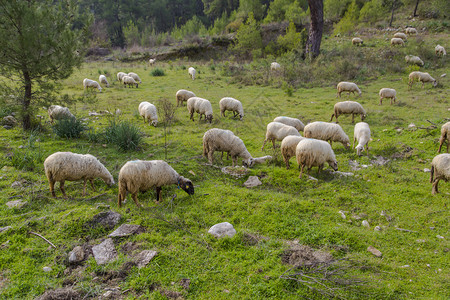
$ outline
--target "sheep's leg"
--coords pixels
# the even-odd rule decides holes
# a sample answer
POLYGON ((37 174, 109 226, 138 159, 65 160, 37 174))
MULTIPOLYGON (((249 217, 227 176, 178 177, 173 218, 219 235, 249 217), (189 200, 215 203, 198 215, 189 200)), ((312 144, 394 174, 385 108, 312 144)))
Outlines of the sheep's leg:
POLYGON ((319 165, 318 168, 318 173, 319 175, 323 167, 323 165, 319 165))
POLYGON ((424 81, 422 81, 422 90, 424 87, 424 81))
POLYGON ((432 193, 433 195, 439 193, 438 188, 438 184, 440 179, 439 178, 435 178, 435 180, 433 182, 432 189, 432 193))
POLYGON ((332 145, 332 140, 329 140, 329 143, 331 147, 332 145))
POLYGON ((368 143, 366 144, 367 150, 367 156, 369 156, 369 148, 368 143))
POLYGON ((194 114, 193 111, 190 115, 190 119, 193 121, 195 121, 193 115, 194 114))
POLYGON ((87 180, 88 179, 84 178, 83 187, 83 195, 82 193, 83 197, 86 195, 86 184, 87 180))
POLYGON ((268 139, 266 138, 263 143, 261 150, 262 151, 263 151, 266 143, 268 139))
POLYGON ((289 169, 290 168, 289 159, 288 158, 283 156, 284 161, 286 165, 286 169, 289 169))
POLYGON ((94 192, 96 192, 95 185, 94 187, 93 179, 89 179, 90 181, 91 186, 94 192))
POLYGON ((234 166, 237 165, 237 156, 232 156, 232 167, 236 167, 234 166))
POLYGON ((161 198, 161 196, 162 188, 160 187, 156 187, 156 197, 157 195, 156 203, 158 204, 161 198))
POLYGON ((275 139, 272 139, 273 147, 274 150, 276 147, 275 143, 275 139))
POLYGON ((302 165, 299 165, 299 169, 301 169, 300 172, 299 178, 302 178, 303 169, 305 165, 304 164, 300 164, 302 165))
POLYGON ((138 202, 137 195, 139 193, 135 192, 137 193, 132 194, 132 198, 137 206, 140 207, 142 207, 142 205, 138 202))
POLYGON ((338 122, 338 115, 340 114, 336 113, 335 112, 336 125, 338 122))
POLYGON ((208 154, 208 159, 210 164, 212 165, 213 163, 213 157, 214 151, 209 151, 208 154))
POLYGON ((50 191, 52 195, 52 197, 56 198, 56 195, 54 190, 54 186, 55 182, 53 180, 49 180, 50 191))
MULTIPOLYGON (((382 101, 383 97, 380 97, 379 104, 380 105, 382 105, 382 101)), ((392 100, 391 103, 392 105, 392 100)))
POLYGON ((332 121, 334 116, 335 116, 334 112, 331 117, 330 122, 332 121))
POLYGON ((145 115, 144 117, 143 115, 143 119, 144 125, 146 122, 145 115))
POLYGON ((355 149, 355 145, 356 137, 354 137, 353 142, 352 149, 355 149))
POLYGON ((67 197, 65 192, 64 185, 65 181, 63 180, 61 180, 60 183, 60 189, 64 197, 67 197))
POLYGON ((352 114, 352 125, 354 122, 354 114, 352 114))

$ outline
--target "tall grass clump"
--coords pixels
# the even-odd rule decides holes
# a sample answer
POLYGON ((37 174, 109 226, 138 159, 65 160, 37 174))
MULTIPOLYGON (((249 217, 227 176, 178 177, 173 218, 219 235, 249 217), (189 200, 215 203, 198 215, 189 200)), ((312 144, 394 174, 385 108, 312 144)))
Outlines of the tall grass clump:
POLYGON ((159 68, 155 68, 155 69, 151 71, 151 75, 155 77, 161 76, 165 76, 165 74, 164 70, 159 68))
POLYGON ((119 149, 123 151, 136 150, 139 146, 142 141, 142 135, 137 126, 127 121, 120 121, 113 119, 105 130, 104 138, 106 142, 116 145, 119 149))
POLYGON ((56 123, 52 126, 53 130, 58 137, 70 139, 71 138, 79 138, 84 130, 88 129, 87 128, 82 122, 80 119, 72 118, 65 118, 67 119, 63 119, 56 121, 56 123))
POLYGON ((23 170, 32 171, 36 169, 36 167, 42 165, 44 158, 43 154, 40 147, 35 145, 37 133, 37 131, 32 131, 24 148, 15 150, 11 158, 11 163, 13 167, 19 170, 23 170))

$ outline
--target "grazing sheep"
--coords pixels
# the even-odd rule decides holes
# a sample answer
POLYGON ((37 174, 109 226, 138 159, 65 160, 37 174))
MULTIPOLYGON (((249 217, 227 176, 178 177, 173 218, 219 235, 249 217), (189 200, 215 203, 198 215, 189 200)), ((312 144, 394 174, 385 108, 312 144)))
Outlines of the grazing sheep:
POLYGON ((291 157, 297 156, 296 155, 296 148, 298 143, 304 138, 300 136, 294 136, 291 135, 287 136, 282 140, 280 150, 287 169, 291 168, 290 167, 289 161, 291 157))
POLYGON ((133 161, 128 161, 121 169, 119 173, 118 186, 119 184, 118 202, 118 206, 121 207, 123 201, 125 201, 127 194, 131 192, 132 198, 138 207, 141 207, 138 201, 137 196, 139 192, 144 192, 154 187, 157 195, 156 203, 158 203, 161 198, 161 194, 162 186, 171 184, 175 184, 190 195, 194 195, 194 186, 190 180, 180 175, 168 164, 165 161, 159 160, 146 161, 137 160, 133 161))
POLYGON ((432 183, 432 194, 434 194, 439 193, 438 188, 438 184, 441 179, 445 181, 446 182, 450 180, 450 154, 446 153, 447 154, 440 154, 434 157, 432 161, 431 166, 430 183, 432 183))
POLYGON ((379 92, 380 99, 379 101, 379 105, 382 105, 382 99, 385 98, 390 98, 390 104, 392 105, 396 100, 396 91, 395 89, 387 88, 381 88, 379 92))
POLYGON ((150 120, 152 125, 156 127, 158 123, 157 109, 156 106, 148 102, 141 102, 138 108, 140 114, 143 118, 145 124, 148 121, 150 125, 150 120))
POLYGON ((194 112, 196 112, 200 115, 200 119, 201 121, 202 115, 205 115, 205 119, 210 123, 212 122, 213 116, 213 112, 212 107, 210 101, 202 98, 196 97, 192 97, 188 99, 187 104, 187 108, 190 114, 190 118, 193 122, 194 121, 194 117, 193 116, 194 112))
POLYGON ((435 48, 435 54, 438 56, 446 56, 446 51, 444 47, 440 45, 437 45, 435 48))
POLYGON ((299 177, 301 179, 304 167, 307 167, 309 174, 309 170, 313 167, 317 165, 319 174, 326 161, 334 171, 338 171, 337 161, 334 153, 330 145, 326 142, 320 140, 314 139, 305 138, 298 143, 296 149, 296 156, 297 162, 299 166, 300 172, 299 177))
POLYGON ((441 126, 441 135, 439 140, 440 144, 438 151, 439 154, 441 151, 442 146, 445 140, 447 143, 447 153, 449 152, 450 144, 450 122, 448 122, 441 126))
POLYGON ((225 111, 228 110, 233 112, 233 117, 235 117, 239 116, 241 121, 242 120, 244 116, 244 112, 242 104, 240 101, 230 97, 223 97, 219 102, 220 109, 221 115, 225 117, 225 111))
POLYGON ((404 33, 399 32, 395 33, 393 37, 396 38, 400 38, 404 40, 405 42, 407 39, 407 37, 405 33, 404 33))
POLYGON ((349 82, 339 82, 337 86, 338 94, 337 92, 337 96, 341 97, 341 93, 344 92, 348 92, 348 94, 353 93, 353 95, 356 91, 361 97, 361 91, 355 83, 349 82))
POLYGON ((188 99, 192 97, 196 97, 196 96, 193 92, 183 89, 181 89, 177 91, 176 95, 177 103, 177 108, 180 104, 183 105, 183 102, 188 100, 188 99))
POLYGON ((276 62, 272 62, 270 66, 270 70, 272 71, 276 71, 281 69, 281 68, 280 64, 276 62))
POLYGON ((303 131, 304 127, 304 125, 299 119, 295 118, 288 117, 284 116, 278 116, 272 121, 277 122, 278 122, 295 127, 298 131, 303 131))
POLYGON ((155 64, 156 60, 157 59, 151 58, 149 60, 149 65, 152 66, 155 64))
POLYGON ((359 46, 362 45, 363 45, 363 40, 360 38, 353 38, 352 40, 352 44, 355 45, 359 46))
POLYGON ((93 88, 97 88, 101 93, 102 89, 100 85, 97 81, 91 80, 87 78, 86 77, 83 81, 83 82, 84 89, 93 88))
POLYGON ((117 80, 120 82, 122 82, 123 77, 126 76, 127 76, 127 74, 123 72, 118 72, 117 75, 117 80))
POLYGON ((94 191, 93 179, 100 177, 106 184, 110 186, 114 184, 114 180, 111 174, 99 160, 90 154, 78 154, 70 152, 56 152, 47 157, 44 164, 45 173, 48 179, 50 187, 50 191, 53 197, 56 197, 54 187, 55 182, 60 182, 60 189, 65 198, 66 196, 64 185, 65 181, 75 181, 84 179, 83 196, 85 196, 86 188, 86 181, 89 180, 94 191))
POLYGON ((408 85, 410 90, 411 89, 413 84, 415 81, 419 81, 422 82, 422 88, 424 88, 424 84, 425 82, 429 82, 433 84, 434 88, 435 87, 437 86, 437 82, 434 78, 429 75, 429 73, 424 72, 414 71, 409 74, 409 80, 408 85))
POLYGON ((233 132, 229 130, 225 130, 214 128, 205 132, 203 139, 203 156, 207 157, 211 165, 213 162, 213 157, 214 151, 218 151, 227 152, 232 159, 232 166, 234 167, 237 163, 238 157, 242 158, 243 165, 246 167, 252 167, 255 162, 253 158, 246 148, 244 143, 239 137, 235 136, 233 132))
POLYGON ((362 106, 362 105, 357 102, 353 101, 345 101, 343 102, 339 102, 334 105, 334 113, 332 114, 330 122, 332 121, 334 116, 336 117, 336 123, 338 123, 338 116, 342 114, 351 114, 352 116, 352 123, 354 123, 354 115, 356 114, 360 114, 361 120, 362 121, 364 120, 366 116, 366 112, 362 106))
POLYGON ((349 150, 350 144, 349 138, 344 132, 340 125, 334 123, 330 123, 318 121, 307 124, 304 129, 304 136, 308 138, 321 139, 319 140, 329 141, 331 146, 333 142, 338 142, 342 143, 345 148, 349 150))
POLYGON ((196 75, 196 71, 195 68, 191 67, 188 69, 188 73, 192 79, 193 80, 195 80, 196 75))
POLYGON ((368 124, 364 122, 360 122, 355 125, 354 131, 353 148, 357 149, 357 154, 359 157, 366 146, 367 148, 367 155, 369 155, 369 149, 368 144, 370 140, 371 136, 371 132, 368 124), (355 141, 358 141, 358 144, 355 148, 355 141))
POLYGON ((287 135, 301 136, 297 129, 295 127, 278 122, 270 122, 267 126, 266 135, 261 150, 264 150, 265 145, 267 141, 271 140, 273 144, 273 148, 275 149, 275 140, 280 141, 282 141, 287 135))
POLYGON ((419 58, 421 57, 411 55, 407 55, 406 57, 405 55, 405 61, 410 64, 414 64, 420 66, 424 66, 424 62, 419 58))
POLYGON ((128 85, 130 87, 134 85, 137 89, 138 88, 138 84, 134 79, 133 77, 127 75, 122 77, 122 81, 125 87, 128 85))
POLYGON ((410 35, 414 35, 418 33, 416 29, 412 27, 408 27, 408 29, 407 27, 405 31, 406 33, 406 34, 410 35))
POLYGON ((54 120, 59 120, 69 118, 75 119, 75 117, 70 111, 67 107, 63 107, 58 105, 51 105, 48 109, 48 113, 50 120, 50 121, 52 124, 54 120))
POLYGON ((109 81, 108 83, 107 79, 105 75, 100 75, 99 78, 99 82, 106 85, 106 87, 109 87, 109 81))
POLYGON ((131 72, 127 74, 129 75, 128 76, 132 77, 134 80, 140 84, 142 83, 141 79, 140 78, 136 73, 131 72))
POLYGON ((404 40, 400 38, 392 38, 390 42, 390 44, 394 46, 396 45, 400 45, 405 46, 404 40))

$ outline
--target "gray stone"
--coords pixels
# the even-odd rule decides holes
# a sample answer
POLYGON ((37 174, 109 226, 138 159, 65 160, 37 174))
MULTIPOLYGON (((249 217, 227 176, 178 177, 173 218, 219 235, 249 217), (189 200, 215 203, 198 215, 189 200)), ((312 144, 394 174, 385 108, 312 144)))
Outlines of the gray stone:
POLYGON ((13 128, 12 126, 7 125, 3 125, 3 128, 7 130, 9 130, 13 128))
POLYGON ((3 232, 5 232, 12 228, 12 226, 7 226, 5 227, 0 227, 0 233, 3 232))
POLYGON ((100 265, 105 264, 114 260, 117 258, 117 253, 115 249, 113 240, 110 238, 108 238, 100 244, 92 247, 92 251, 95 259, 98 265, 99 264, 100 265))
POLYGON ((244 183, 244 187, 245 186, 248 188, 255 187, 261 185, 262 183, 257 176, 249 176, 248 180, 244 183))
POLYGON ((93 217, 93 218, 89 223, 93 226, 100 226, 104 227, 108 229, 113 229, 119 222, 122 216, 118 213, 113 211, 103 211, 105 212, 101 212, 93 217))
POLYGON ((362 222, 362 226, 369 228, 370 226, 369 222, 367 220, 363 220, 362 222))
POLYGON ((424 168, 423 171, 426 172, 431 172, 431 170, 427 168, 424 168))
POLYGON ((446 73, 443 74, 439 76, 442 78, 446 76, 446 73))
POLYGON ((17 120, 12 116, 5 116, 2 120, 2 124, 5 125, 13 127, 17 125, 17 120))
POLYGON ((236 230, 234 229, 233 225, 227 222, 223 222, 223 223, 216 224, 209 229, 208 233, 209 233, 218 238, 221 238, 226 236, 231 237, 232 237, 236 234, 236 230))
POLYGON ((78 263, 82 261, 83 261, 84 257, 84 251, 82 247, 80 246, 76 246, 69 254, 69 263, 78 263))
POLYGON ((346 219, 346 216, 344 212, 343 211, 339 211, 339 213, 343 219, 346 219))
POLYGON ((27 204, 29 202, 20 200, 16 200, 14 201, 10 201, 5 204, 10 208, 21 208, 27 204))
POLYGON ((48 267, 43 267, 43 271, 46 272, 51 272, 52 270, 52 268, 48 267))
POLYGON ((109 233, 109 237, 125 237, 134 234, 138 234, 144 232, 144 227, 143 227, 140 225, 126 224, 122 224, 122 225, 110 234, 109 233))
POLYGON ((103 298, 110 298, 114 296, 112 291, 108 291, 103 294, 103 298))
POLYGON ((382 231, 382 228, 379 226, 375 226, 374 229, 376 231, 382 231))
POLYGON ((135 262, 138 268, 142 268, 144 267, 157 255, 157 251, 149 250, 144 250, 137 255, 135 259, 135 262))
POLYGON ((23 186, 22 182, 18 181, 14 181, 11 185, 11 188, 19 188, 23 186))
POLYGON ((377 257, 381 257, 382 255, 382 253, 377 249, 372 246, 370 246, 367 248, 367 252, 368 251, 377 257))

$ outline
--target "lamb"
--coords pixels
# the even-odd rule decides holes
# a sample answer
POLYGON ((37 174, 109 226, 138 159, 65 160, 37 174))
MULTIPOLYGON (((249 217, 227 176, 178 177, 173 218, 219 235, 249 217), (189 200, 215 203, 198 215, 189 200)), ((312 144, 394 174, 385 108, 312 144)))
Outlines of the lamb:
POLYGON ((435 54, 438 56, 446 56, 446 51, 444 47, 440 45, 437 45, 435 48, 435 54))
POLYGON ((138 88, 138 84, 134 79, 133 77, 127 75, 122 77, 122 81, 126 88, 127 84, 130 88, 133 85, 135 85, 136 88, 138 88))
POLYGON ((395 89, 387 88, 381 88, 379 92, 380 99, 379 101, 379 105, 382 105, 382 99, 385 98, 390 98, 390 104, 392 105, 396 100, 396 91, 395 89))
POLYGON ((140 78, 136 73, 131 72, 127 74, 129 75, 128 76, 132 77, 134 80, 140 84, 142 83, 141 79, 140 78))
POLYGON ((52 124, 54 120, 58 120, 70 118, 75 119, 75 117, 70 111, 67 107, 63 107, 58 105, 51 105, 48 109, 48 113, 50 120, 50 121, 52 124))
POLYGON ((367 147, 367 155, 369 155, 369 149, 368 144, 370 140, 371 136, 371 132, 368 124, 364 122, 360 122, 355 125, 354 132, 353 146, 357 151, 357 155, 361 157, 361 153, 364 149, 364 147, 367 147), (355 141, 358 141, 358 144, 355 148, 355 141))
POLYGON ((123 77, 126 76, 127 76, 127 74, 123 72, 118 72, 117 75, 117 80, 120 82, 122 82, 123 77))
POLYGON ((158 203, 161 197, 162 186, 171 184, 175 184, 190 195, 194 195, 194 186, 190 180, 178 174, 169 164, 162 160, 155 160, 147 161, 136 160, 132 161, 128 161, 121 169, 119 173, 118 186, 119 184, 118 201, 118 206, 121 207, 123 201, 125 201, 128 193, 131 193, 132 198, 137 206, 142 207, 138 201, 137 196, 139 192, 144 192, 152 188, 156 188, 156 203, 158 203))
POLYGON ((221 115, 225 117, 225 111, 228 110, 233 112, 233 117, 235 117, 239 116, 241 121, 242 120, 244 116, 244 112, 242 104, 240 101, 230 97, 223 97, 219 102, 220 109, 221 115))
POLYGON ((345 133, 341 127, 341 126, 337 124, 317 121, 307 124, 304 129, 304 136, 308 138, 313 138, 331 142, 330 143, 332 146, 332 142, 338 142, 342 143, 345 148, 349 150, 350 144, 349 137, 345 133))
POLYGON ((295 118, 288 117, 284 116, 278 116, 272 121, 277 122, 278 122, 295 127, 298 131, 303 131, 304 129, 304 125, 299 119, 295 118))
POLYGON ((345 91, 349 93, 347 94, 358 92, 359 96, 361 96, 361 91, 355 83, 349 82, 339 82, 337 86, 338 93, 337 96, 341 97, 341 93, 345 91))
POLYGON ((303 170, 306 165, 308 172, 314 166, 318 166, 318 172, 319 174, 326 161, 334 171, 338 171, 337 161, 334 153, 330 145, 326 142, 320 140, 314 139, 305 138, 298 143, 296 149, 296 156, 297 162, 299 166, 300 171, 299 178, 303 177, 302 176, 303 170))
POLYGON ((354 123, 354 115, 356 114, 360 114, 361 120, 362 121, 364 120, 366 116, 366 112, 362 106, 362 105, 357 102, 353 101, 345 101, 343 102, 339 102, 334 105, 334 113, 332 114, 330 122, 332 121, 334 116, 336 117, 336 123, 338 123, 338 116, 342 114, 351 114, 352 116, 352 123, 354 123))
POLYGON ((157 59, 151 58, 149 60, 149 64, 152 66, 155 64, 156 60, 157 59))
POLYGON ((99 78, 99 82, 106 85, 106 87, 109 87, 109 81, 108 83, 107 79, 105 75, 100 75, 99 78))
POLYGON ((83 82, 84 89, 93 88, 97 88, 101 93, 102 89, 100 85, 97 81, 91 80, 87 78, 86 77, 83 81, 83 82))
POLYGON ((445 140, 447 143, 447 153, 449 152, 450 144, 450 122, 448 122, 441 126, 441 135, 439 140, 440 144, 438 151, 439 154, 441 151, 442 146, 445 140))
POLYGON ((255 161, 251 155, 246 148, 244 143, 239 137, 235 136, 233 132, 229 130, 225 130, 214 128, 205 132, 203 139, 203 156, 207 157, 211 165, 213 162, 213 157, 214 151, 228 152, 232 159, 232 166, 234 167, 237 163, 238 157, 242 158, 243 165, 246 167, 251 167, 254 165, 255 161))
POLYGON ((194 112, 196 112, 200 115, 200 119, 201 121, 202 115, 205 115, 205 119, 210 123, 212 122, 213 116, 213 112, 212 107, 210 101, 202 98, 196 97, 192 97, 188 99, 187 104, 187 108, 190 114, 190 118, 193 122, 194 120, 193 116, 194 112))
POLYGON ((261 150, 264 150, 265 145, 267 141, 271 140, 273 144, 273 148, 275 149, 275 140, 280 141, 282 141, 287 135, 301 136, 297 129, 295 127, 278 122, 270 122, 267 126, 266 135, 261 150))
POLYGON ((196 97, 196 96, 193 92, 183 89, 181 89, 177 91, 176 95, 177 103, 177 108, 180 104, 183 105, 183 102, 188 100, 188 99, 192 97, 196 97))
POLYGON ((445 181, 446 182, 450 180, 450 153, 445 153, 447 154, 440 154, 434 157, 432 161, 431 166, 430 183, 432 183, 432 194, 434 194, 439 193, 438 188, 438 184, 441 179, 445 181))
POLYGON ((405 42, 407 39, 407 37, 405 33, 404 33, 399 32, 395 33, 393 37, 396 38, 400 38, 404 40, 405 42))
POLYGON ((296 156, 296 148, 298 143, 304 138, 300 136, 295 136, 289 135, 284 138, 281 143, 281 148, 280 148, 283 159, 286 165, 286 169, 290 169, 290 165, 289 162, 290 158, 296 156))
POLYGON ((56 152, 47 157, 44 163, 44 169, 50 185, 50 191, 53 197, 56 197, 54 189, 55 182, 60 182, 60 189, 65 198, 66 196, 64 185, 65 181, 75 181, 84 179, 83 196, 85 196, 86 190, 86 181, 89 180, 94 191, 96 191, 93 183, 93 179, 100 177, 106 184, 110 186, 114 184, 114 180, 111 174, 97 158, 89 154, 80 154, 69 152, 56 152))
POLYGON ((408 29, 407 27, 405 31, 406 33, 406 34, 410 35, 414 35, 418 33, 416 29, 412 27, 408 27, 408 29))
POLYGON ((411 55, 407 55, 406 57, 405 55, 405 61, 410 64, 414 64, 420 66, 424 66, 424 62, 419 58, 421 57, 411 55))
POLYGON ((270 70, 272 71, 276 71, 281 69, 281 68, 280 64, 276 62, 272 62, 270 66, 270 70))
POLYGON ((191 67, 188 69, 188 73, 192 79, 193 80, 195 80, 196 72, 195 68, 191 67))
POLYGON ((352 40, 352 44, 355 45, 359 46, 362 45, 363 45, 363 40, 360 38, 353 38, 352 40))
POLYGON ((409 74, 409 81, 408 85, 410 90, 415 80, 422 82, 422 88, 424 88, 424 83, 427 82, 431 82, 435 88, 437 86, 437 82, 434 78, 429 75, 429 73, 424 72, 414 71, 409 74))
POLYGON ((150 120, 152 125, 156 127, 158 123, 157 109, 156 106, 148 102, 141 102, 138 108, 140 115, 143 117, 144 123, 148 121, 150 125, 150 120))
POLYGON ((390 44, 394 46, 396 45, 400 45, 405 46, 404 40, 400 38, 392 38, 390 42, 390 44))

